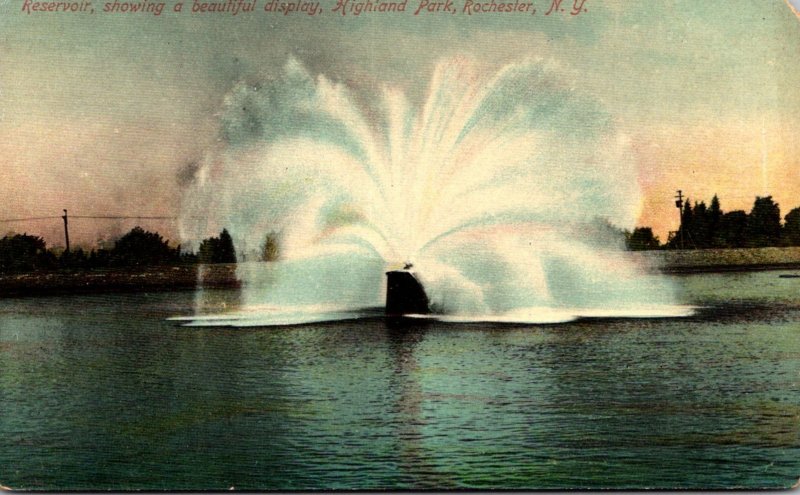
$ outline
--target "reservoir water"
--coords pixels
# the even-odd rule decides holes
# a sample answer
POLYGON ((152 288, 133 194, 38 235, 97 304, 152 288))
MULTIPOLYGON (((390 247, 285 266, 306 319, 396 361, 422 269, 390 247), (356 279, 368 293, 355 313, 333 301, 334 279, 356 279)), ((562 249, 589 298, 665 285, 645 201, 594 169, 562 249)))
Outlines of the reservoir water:
MULTIPOLYGON (((262 328, 183 327, 166 318, 192 314, 198 293, 186 292, 65 296, 0 300, 0 483, 17 489, 60 490, 151 489, 231 489, 598 488, 781 488, 793 485, 800 475, 800 279, 779 278, 781 271, 673 276, 684 303, 700 307, 693 316, 678 318, 599 318, 538 325, 426 322, 395 328, 380 319, 262 328)), ((202 294, 219 304, 237 300, 235 291, 202 294)))

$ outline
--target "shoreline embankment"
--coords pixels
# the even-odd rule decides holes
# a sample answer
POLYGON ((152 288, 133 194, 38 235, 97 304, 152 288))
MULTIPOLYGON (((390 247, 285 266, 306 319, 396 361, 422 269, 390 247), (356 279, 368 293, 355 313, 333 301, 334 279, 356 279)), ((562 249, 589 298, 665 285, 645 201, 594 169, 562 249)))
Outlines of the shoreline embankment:
POLYGON ((712 273, 719 272, 745 271, 788 270, 800 269, 800 247, 767 247, 765 248, 708 249, 686 250, 659 250, 631 252, 630 254, 638 263, 649 271, 670 274, 712 273))
POLYGON ((188 290, 194 290, 198 288, 236 288, 241 285, 236 276, 236 264, 215 264, 213 265, 159 266, 142 269, 107 269, 103 270, 36 272, 17 274, 0 275, 0 297, 7 297, 114 292, 138 292, 188 290))
MULTIPOLYGON (((215 264, 211 265, 198 265, 150 267, 143 269, 119 269, 80 271, 61 271, 0 275, 0 297, 10 297, 115 292, 145 292, 187 290, 202 288, 239 288, 241 284, 236 275, 236 264, 215 264)), ((647 271, 652 273, 681 274, 775 270, 800 270, 800 247, 685 250, 659 250, 631 252, 630 256, 647 271)))

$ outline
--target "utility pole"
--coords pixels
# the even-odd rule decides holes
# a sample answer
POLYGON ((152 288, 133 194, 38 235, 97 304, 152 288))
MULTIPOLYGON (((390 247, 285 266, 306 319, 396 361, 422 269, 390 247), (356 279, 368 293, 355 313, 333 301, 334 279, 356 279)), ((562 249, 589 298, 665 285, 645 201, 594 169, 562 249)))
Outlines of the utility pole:
POLYGON ((63 209, 64 213, 62 216, 64 223, 65 240, 66 246, 66 252, 70 252, 70 246, 68 228, 68 220, 67 209, 63 209))
POLYGON ((679 227, 679 243, 680 249, 684 249, 684 241, 683 237, 684 235, 684 231, 682 223, 683 217, 683 199, 682 190, 677 190, 677 194, 674 199, 676 199, 675 204, 679 211, 680 220, 679 227))

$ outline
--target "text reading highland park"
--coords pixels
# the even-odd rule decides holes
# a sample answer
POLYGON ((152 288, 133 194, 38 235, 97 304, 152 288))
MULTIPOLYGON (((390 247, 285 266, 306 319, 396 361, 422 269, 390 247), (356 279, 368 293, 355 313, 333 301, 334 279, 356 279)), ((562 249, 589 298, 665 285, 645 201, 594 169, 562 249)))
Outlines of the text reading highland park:
POLYGON ((29 15, 58 13, 75 14, 113 14, 128 15, 143 14, 159 16, 165 13, 203 15, 213 14, 234 16, 251 14, 255 12, 284 15, 297 14, 315 16, 327 11, 338 16, 353 16, 397 13, 418 15, 439 14, 520 14, 552 16, 558 15, 577 16, 586 13, 588 0, 403 0, 399 1, 379 0, 224 0, 211 1, 197 0, 176 1, 170 4, 148 0, 130 1, 117 0, 102 2, 84 0, 72 2, 22 0, 22 12, 29 15))

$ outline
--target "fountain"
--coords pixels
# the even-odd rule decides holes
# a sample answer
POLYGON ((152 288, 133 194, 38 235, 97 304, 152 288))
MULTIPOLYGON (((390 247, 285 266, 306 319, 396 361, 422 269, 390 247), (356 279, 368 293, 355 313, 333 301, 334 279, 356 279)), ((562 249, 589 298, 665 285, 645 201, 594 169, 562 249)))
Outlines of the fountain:
POLYGON ((386 299, 385 312, 388 317, 401 317, 409 315, 422 315, 429 314, 430 310, 430 301, 423 287, 417 278, 415 273, 411 270, 413 266, 411 263, 407 263, 402 270, 393 270, 386 273, 387 277, 386 299))
POLYGON ((638 175, 624 136, 615 131, 612 116, 551 64, 538 60, 513 63, 489 72, 473 60, 454 58, 437 63, 423 101, 414 105, 400 88, 387 85, 369 94, 312 74, 298 61, 290 58, 280 75, 258 84, 240 83, 227 96, 221 116, 222 146, 206 157, 186 195, 181 231, 186 243, 217 232, 224 226, 231 232, 239 256, 238 275, 243 280, 242 309, 234 314, 196 316, 192 324, 266 325, 362 317, 383 306, 382 294, 416 290, 401 267, 410 259, 419 290, 408 307, 389 305, 389 313, 432 313, 439 319, 532 322, 564 321, 584 316, 658 316, 684 314, 686 309, 672 306, 672 288, 660 277, 648 275, 626 257, 620 238, 609 224, 631 229, 639 208, 638 175), (267 241, 279 246, 277 261, 257 261, 267 241))

